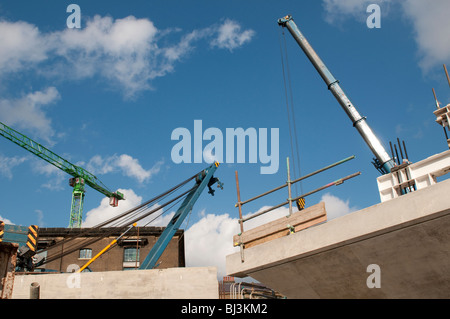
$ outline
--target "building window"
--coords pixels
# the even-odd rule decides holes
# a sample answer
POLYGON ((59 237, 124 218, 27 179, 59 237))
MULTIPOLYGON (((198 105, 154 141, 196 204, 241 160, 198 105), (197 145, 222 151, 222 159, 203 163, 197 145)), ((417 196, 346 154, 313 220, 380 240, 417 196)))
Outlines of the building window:
POLYGON ((92 257, 92 249, 86 248, 82 249, 80 249, 79 254, 79 259, 91 259, 92 257))
POLYGON ((139 263, 139 249, 136 249, 136 247, 125 247, 124 250, 124 262, 134 262, 137 260, 139 263))
POLYGON ((140 266, 139 257, 139 249, 136 249, 136 247, 126 247, 125 246, 124 251, 123 270, 130 270, 138 268, 140 266))

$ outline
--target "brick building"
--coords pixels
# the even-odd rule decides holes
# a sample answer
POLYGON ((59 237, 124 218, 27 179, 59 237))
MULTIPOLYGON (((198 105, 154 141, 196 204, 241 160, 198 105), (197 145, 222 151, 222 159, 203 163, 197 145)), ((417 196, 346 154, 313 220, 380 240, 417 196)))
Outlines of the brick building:
MULTIPOLYGON (((45 271, 70 272, 76 266, 81 267, 97 254, 115 239, 122 234, 123 229, 109 228, 102 228, 95 230, 91 230, 87 233, 85 228, 39 228, 38 251, 43 249, 47 250, 39 253, 49 259, 56 258, 55 260, 48 262, 37 269, 37 271, 45 271), (63 244, 56 244, 64 239, 68 239, 75 236, 75 238, 63 244), (69 251, 74 249, 74 251, 60 257, 61 253, 69 251), (98 241, 88 244, 97 238, 101 238, 98 241)), ((88 266, 90 271, 105 271, 130 270, 138 268, 144 260, 159 237, 164 229, 163 227, 140 227, 132 229, 111 248, 88 266)), ((184 240, 184 230, 178 230, 169 243, 157 263, 157 268, 185 267, 184 240)))

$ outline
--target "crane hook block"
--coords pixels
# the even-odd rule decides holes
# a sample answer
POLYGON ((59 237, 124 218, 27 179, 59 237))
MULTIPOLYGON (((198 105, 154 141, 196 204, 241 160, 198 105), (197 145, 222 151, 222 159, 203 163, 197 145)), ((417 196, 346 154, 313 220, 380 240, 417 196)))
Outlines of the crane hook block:
POLYGON ((113 207, 117 207, 118 205, 119 200, 123 200, 125 199, 123 193, 116 191, 109 199, 109 205, 113 207))

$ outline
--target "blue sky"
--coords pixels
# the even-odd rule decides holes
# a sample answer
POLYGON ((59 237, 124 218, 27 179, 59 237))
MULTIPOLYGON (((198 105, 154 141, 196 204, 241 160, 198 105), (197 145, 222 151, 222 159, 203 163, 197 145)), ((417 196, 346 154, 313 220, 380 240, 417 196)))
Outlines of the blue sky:
MULTIPOLYGON (((449 22, 445 13, 450 11, 449 2, 414 0, 398 1, 334 0, 310 1, 230 1, 95 1, 25 1, 0 3, 0 121, 43 144, 59 155, 91 171, 112 190, 126 190, 127 200, 112 211, 102 200, 104 196, 88 188, 85 200, 84 221, 89 214, 91 224, 154 197, 209 165, 205 163, 174 163, 170 153, 177 141, 170 140, 172 132, 181 126, 194 133, 194 120, 202 120, 203 129, 216 128, 225 133, 227 128, 279 128, 279 171, 275 174, 260 174, 261 163, 222 163, 216 174, 225 185, 214 197, 204 192, 196 204, 187 225, 187 254, 210 256, 209 260, 218 260, 230 247, 237 222, 235 171, 239 173, 242 199, 249 198, 286 182, 286 157, 291 155, 280 46, 288 56, 302 175, 352 155, 357 158, 302 183, 305 192, 360 170, 362 175, 341 185, 307 198, 307 206, 328 198, 330 209, 340 215, 380 202, 375 178, 380 175, 371 164, 372 154, 308 60, 287 31, 284 38, 276 19, 291 13, 298 26, 386 147, 398 137, 406 142, 410 160, 414 162, 446 150, 443 132, 434 122, 433 111, 435 107, 431 89, 435 88, 439 99, 445 106, 450 98, 450 92, 442 66, 450 62, 449 22), (366 26, 367 5, 378 2, 381 9, 381 28, 371 29, 366 26), (66 8, 72 2, 81 7, 81 29, 68 29, 66 8), (222 255, 213 258, 211 249, 222 255)), ((10 223, 48 227, 64 227, 68 225, 71 196, 69 176, 3 138, 0 142, 0 217, 10 223)), ((288 193, 282 191, 244 207, 245 214, 285 201, 288 193)), ((187 261, 193 265, 204 265, 208 260, 196 259, 187 261)))

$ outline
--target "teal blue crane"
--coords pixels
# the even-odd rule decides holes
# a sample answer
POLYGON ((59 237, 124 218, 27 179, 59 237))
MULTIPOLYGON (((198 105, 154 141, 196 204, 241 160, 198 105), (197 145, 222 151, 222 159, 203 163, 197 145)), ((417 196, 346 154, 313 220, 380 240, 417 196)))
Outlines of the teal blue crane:
POLYGON ((26 136, 0 122, 0 135, 11 141, 42 159, 67 173, 73 177, 69 179, 69 185, 73 187, 69 226, 71 228, 75 227, 77 228, 81 227, 83 206, 85 194, 85 184, 110 198, 110 205, 114 207, 118 206, 118 201, 125 199, 123 194, 119 191, 111 192, 96 176, 79 166, 73 164, 26 136))
POLYGON ((213 176, 219 165, 218 161, 213 164, 195 176, 196 184, 190 191, 172 218, 164 229, 164 230, 146 257, 139 269, 152 269, 156 267, 159 259, 174 235, 179 229, 184 220, 191 211, 194 205, 205 188, 207 186, 209 190, 208 193, 214 196, 215 190, 212 189, 212 185, 217 184, 218 188, 223 189, 223 183, 217 178, 213 176))

